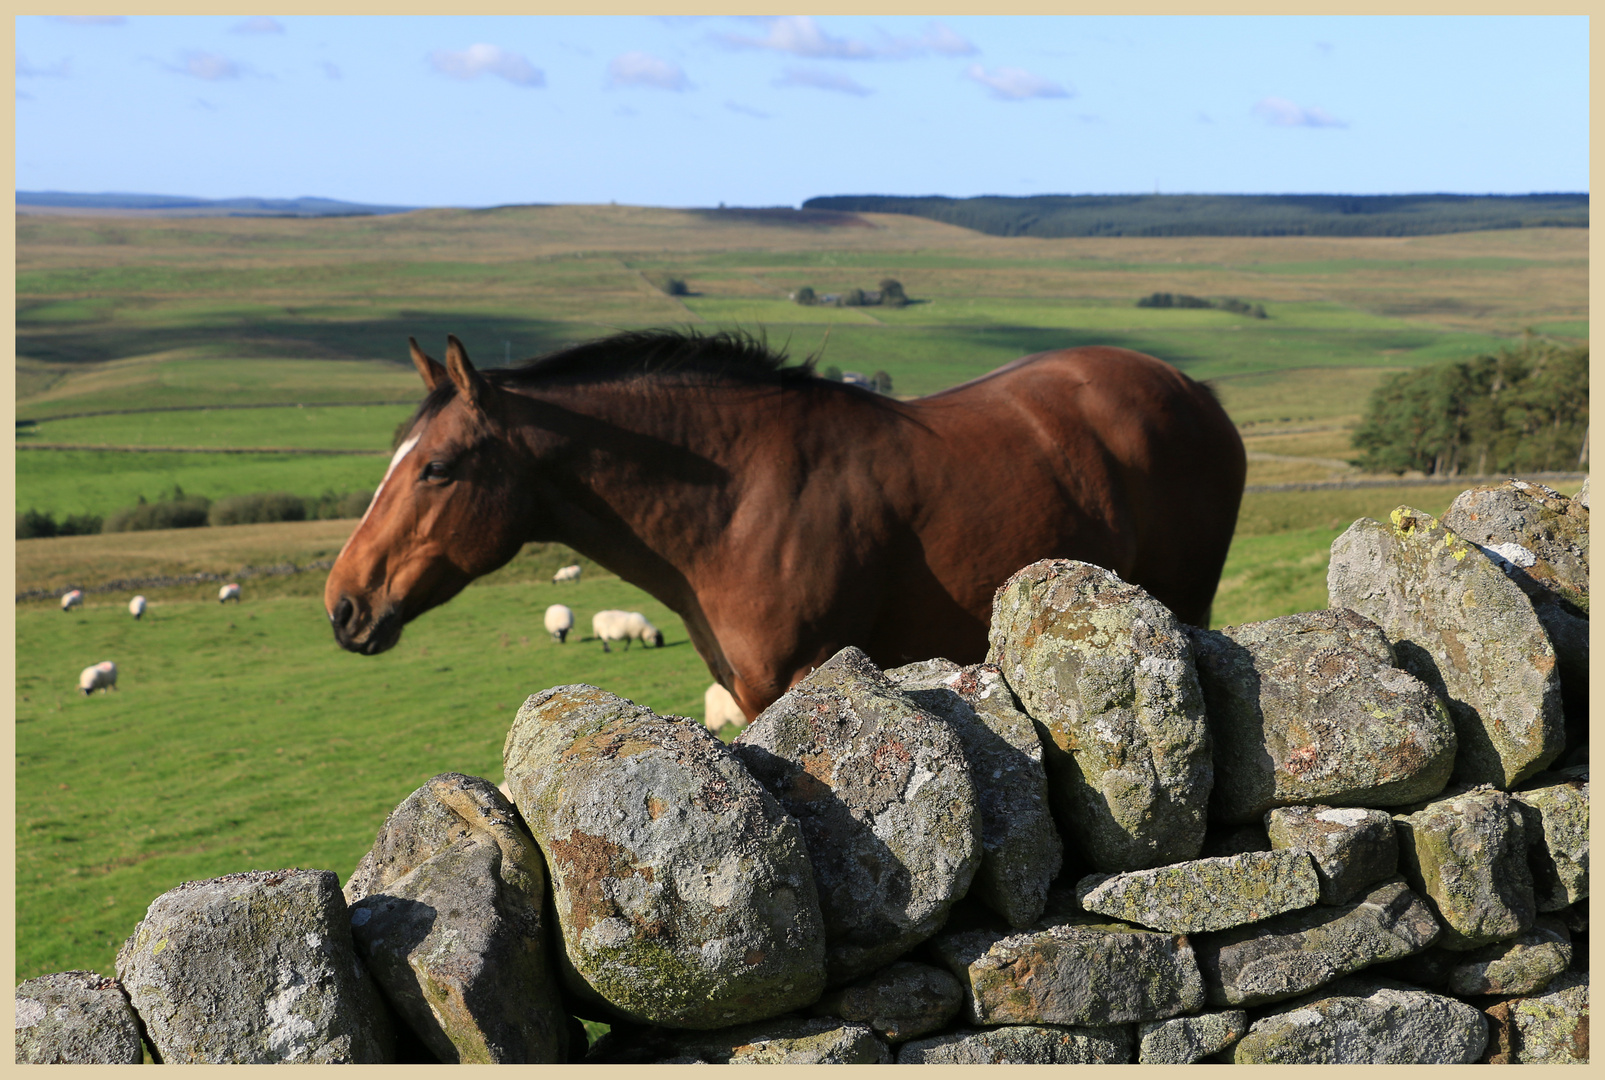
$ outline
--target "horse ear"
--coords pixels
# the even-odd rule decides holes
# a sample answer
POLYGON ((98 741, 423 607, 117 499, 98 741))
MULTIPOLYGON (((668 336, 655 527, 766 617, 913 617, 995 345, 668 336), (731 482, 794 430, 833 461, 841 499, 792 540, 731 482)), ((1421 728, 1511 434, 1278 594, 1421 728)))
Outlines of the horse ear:
POLYGON ((446 371, 459 392, 470 406, 483 412, 493 391, 482 375, 473 367, 461 342, 453 335, 448 335, 448 344, 446 356, 446 371))
POLYGON ((414 338, 409 337, 411 359, 419 372, 428 390, 432 392, 445 382, 448 376, 445 368, 422 351, 414 338))

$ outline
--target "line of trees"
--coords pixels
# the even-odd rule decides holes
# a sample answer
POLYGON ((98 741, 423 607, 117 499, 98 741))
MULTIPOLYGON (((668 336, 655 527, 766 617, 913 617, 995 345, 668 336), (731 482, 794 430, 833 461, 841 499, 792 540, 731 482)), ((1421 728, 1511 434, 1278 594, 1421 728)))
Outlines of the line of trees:
POLYGON ((869 291, 854 287, 839 294, 820 295, 810 286, 803 286, 791 295, 795 303, 805 306, 842 306, 846 307, 879 305, 883 306, 900 307, 907 305, 910 301, 899 281, 888 278, 881 281, 877 290, 869 291))
POLYGON ((31 509, 16 515, 16 538, 21 539, 167 529, 360 517, 365 512, 373 494, 367 490, 339 493, 329 490, 311 499, 284 492, 253 493, 226 497, 215 501, 200 495, 188 495, 177 485, 154 501, 147 501, 142 494, 134 505, 119 509, 104 517, 89 514, 69 515, 58 521, 50 514, 31 509))
POLYGON ((1588 403, 1588 347, 1567 345, 1528 334, 1520 344, 1495 353, 1390 375, 1374 392, 1351 443, 1359 455, 1352 463, 1367 471, 1400 474, 1413 469, 1430 475, 1447 475, 1576 470, 1587 465, 1588 403))
POLYGON ((1136 306, 1146 308, 1171 308, 1218 309, 1259 319, 1269 318, 1262 304, 1251 304, 1237 298, 1230 297, 1217 301, 1185 294, 1174 294, 1167 292, 1156 292, 1137 300, 1136 306))

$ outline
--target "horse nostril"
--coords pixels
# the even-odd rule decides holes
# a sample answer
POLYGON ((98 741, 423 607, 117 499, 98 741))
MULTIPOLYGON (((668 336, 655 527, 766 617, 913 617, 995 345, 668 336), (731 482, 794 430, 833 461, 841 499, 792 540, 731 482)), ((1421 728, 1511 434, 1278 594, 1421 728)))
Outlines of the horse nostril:
POLYGON ((331 614, 331 622, 339 629, 345 628, 352 618, 354 611, 354 606, 349 598, 342 597, 331 614))

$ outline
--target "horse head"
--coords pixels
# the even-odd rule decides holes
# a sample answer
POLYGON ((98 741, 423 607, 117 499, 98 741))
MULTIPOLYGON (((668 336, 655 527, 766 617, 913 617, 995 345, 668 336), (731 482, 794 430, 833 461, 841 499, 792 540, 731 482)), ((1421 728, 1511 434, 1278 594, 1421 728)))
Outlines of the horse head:
POLYGON ((508 436, 507 413, 514 395, 489 383, 472 365, 461 343, 453 335, 448 341, 445 366, 431 359, 410 339, 411 357, 430 393, 414 417, 364 515, 338 555, 325 586, 325 604, 337 642, 346 650, 371 655, 396 645, 405 623, 454 596, 473 579, 502 566, 518 552, 525 539, 523 501, 515 497, 510 457, 517 452, 508 436))

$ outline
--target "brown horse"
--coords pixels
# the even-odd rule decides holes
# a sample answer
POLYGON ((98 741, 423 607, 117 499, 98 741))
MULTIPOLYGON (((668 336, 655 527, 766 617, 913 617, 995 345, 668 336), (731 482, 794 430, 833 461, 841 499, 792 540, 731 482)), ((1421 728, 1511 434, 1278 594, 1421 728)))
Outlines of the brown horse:
POLYGON ((560 541, 645 590, 681 616, 698 651, 750 718, 844 645, 856 644, 884 667, 939 656, 965 664, 984 658, 993 593, 1010 574, 1041 557, 1065 557, 1096 563, 1143 587, 1186 621, 1204 626, 1233 531, 1245 475, 1245 453, 1234 426, 1208 390, 1157 359, 1118 348, 1090 347, 1035 354, 956 388, 907 402, 819 377, 743 335, 630 332, 570 348, 516 368, 478 372, 455 336, 449 338, 444 368, 412 344, 412 358, 430 392, 406 428, 384 481, 330 572, 324 598, 338 643, 368 655, 394 646, 404 624, 510 560, 527 541, 560 541))

